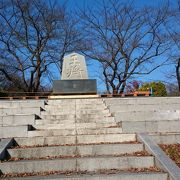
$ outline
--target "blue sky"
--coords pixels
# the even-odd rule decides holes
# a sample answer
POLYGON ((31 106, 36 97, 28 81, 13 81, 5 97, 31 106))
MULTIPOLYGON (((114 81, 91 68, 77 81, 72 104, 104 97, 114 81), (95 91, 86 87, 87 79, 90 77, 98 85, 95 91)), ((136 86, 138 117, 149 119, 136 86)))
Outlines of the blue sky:
MULTIPOLYGON (((68 6, 73 9, 73 8, 77 6, 79 7, 90 6, 90 7, 92 6, 93 8, 94 4, 96 4, 98 2, 103 1, 101 0, 59 0, 59 2, 67 2, 68 6)), ((148 5, 153 6, 158 6, 163 4, 166 0, 130 0, 134 2, 134 3, 137 7, 141 7, 145 5, 146 7, 146 5, 150 6, 148 5)), ((170 0, 171 5, 172 4, 175 4, 175 0, 170 0)), ((108 3, 110 1, 108 0, 103 0, 108 3)), ((126 0, 122 0, 120 1, 127 2, 127 0, 126 0)))
MULTIPOLYGON (((169 66, 165 66, 154 71, 149 75, 138 76, 137 79, 138 80, 145 82, 154 81, 167 81, 166 77, 165 76, 165 72, 169 71, 171 68, 173 72, 174 65, 167 65, 169 66)), ((59 0, 60 3, 65 2, 66 2, 69 9, 73 12, 77 7, 82 8, 82 7, 95 8, 98 1, 99 2, 103 0, 59 0)), ((163 3, 164 5, 165 0, 133 0, 134 4, 138 7, 147 6, 161 6, 163 3)), ((96 78, 98 81, 98 86, 101 91, 104 87, 104 86, 100 79, 98 78, 99 74, 99 70, 98 68, 94 68, 94 64, 92 63, 88 63, 88 67, 89 77, 93 79, 96 78)), ((175 0, 170 0, 171 5, 177 4, 175 0)), ((109 0, 104 0, 104 2, 109 2, 109 0)), ((127 0, 124 0, 124 2, 127 2, 127 0)))

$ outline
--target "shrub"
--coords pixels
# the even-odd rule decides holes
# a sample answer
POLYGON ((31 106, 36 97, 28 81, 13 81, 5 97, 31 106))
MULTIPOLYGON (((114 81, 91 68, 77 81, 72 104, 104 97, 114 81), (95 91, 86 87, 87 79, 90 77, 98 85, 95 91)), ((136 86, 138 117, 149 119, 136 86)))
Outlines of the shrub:
POLYGON ((139 91, 146 91, 151 89, 152 87, 153 95, 156 96, 167 96, 167 93, 165 85, 161 82, 149 82, 151 83, 146 83, 142 85, 139 89, 139 91))

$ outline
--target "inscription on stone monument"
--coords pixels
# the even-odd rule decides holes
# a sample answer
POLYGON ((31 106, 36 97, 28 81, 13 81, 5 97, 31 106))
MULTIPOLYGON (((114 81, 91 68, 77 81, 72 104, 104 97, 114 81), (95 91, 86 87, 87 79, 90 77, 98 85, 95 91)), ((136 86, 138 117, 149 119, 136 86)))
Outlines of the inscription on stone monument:
POLYGON ((80 79, 88 79, 87 70, 87 69, 84 56, 81 55, 76 53, 73 53, 64 57, 63 65, 62 74, 61 80, 80 79))

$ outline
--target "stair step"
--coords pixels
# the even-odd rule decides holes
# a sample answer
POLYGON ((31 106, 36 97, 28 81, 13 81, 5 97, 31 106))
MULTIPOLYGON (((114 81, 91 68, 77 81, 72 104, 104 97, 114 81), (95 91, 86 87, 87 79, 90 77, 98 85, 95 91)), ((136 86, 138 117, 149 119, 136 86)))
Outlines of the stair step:
POLYGON ((16 141, 19 146, 36 146, 41 145, 39 146, 50 145, 62 145, 71 144, 69 145, 78 144, 82 144, 107 143, 118 143, 123 142, 136 141, 136 135, 134 134, 101 134, 99 135, 86 135, 68 136, 60 136, 42 137, 38 137, 20 138, 15 138, 16 141))
POLYGON ((179 110, 175 111, 170 111, 166 110, 168 111, 156 111, 158 112, 150 111, 143 111, 137 112, 139 111, 133 112, 120 112, 114 113, 115 118, 116 116, 117 122, 118 120, 125 121, 130 121, 134 122, 139 121, 156 121, 173 120, 171 121, 175 120, 179 120, 180 115, 180 111, 179 110))
POLYGON ((81 115, 88 114, 97 114, 99 115, 110 114, 108 109, 104 109, 101 111, 97 110, 93 110, 89 109, 88 110, 84 109, 82 109, 74 111, 64 110, 56 109, 52 108, 54 109, 46 109, 46 110, 41 112, 41 115, 58 115, 73 114, 79 114, 77 115, 81 114, 79 115, 83 114, 81 115))
POLYGON ((175 133, 173 132, 179 133, 180 121, 180 120, 166 120, 162 121, 138 121, 134 122, 130 121, 122 122, 122 128, 124 133, 140 133, 144 132, 153 133, 171 133, 175 133))
POLYGON ((140 111, 138 112, 147 111, 157 111, 172 110, 172 111, 180 109, 180 103, 178 104, 170 104, 172 105, 167 104, 163 105, 157 104, 150 105, 152 104, 132 104, 120 106, 121 105, 108 105, 108 107, 112 113, 121 112, 130 112, 128 113, 135 111, 140 111))
POLYGON ((53 101, 48 101, 47 104, 50 105, 67 105, 65 106, 70 105, 94 105, 92 104, 100 105, 104 105, 103 101, 102 100, 98 101, 88 101, 84 100, 82 101, 78 101, 78 99, 74 99, 73 101, 69 100, 65 99, 67 100, 57 101, 59 100, 53 101))
POLYGON ((101 106, 102 105, 106 105, 101 101, 93 101, 89 102, 91 101, 87 102, 89 101, 84 101, 78 102, 77 99, 73 101, 66 101, 68 100, 63 101, 59 102, 61 101, 56 101, 52 102, 48 101, 47 104, 47 105, 51 106, 52 105, 60 105, 67 106, 69 105, 74 106, 72 105, 77 106, 87 105, 91 106, 89 105, 93 106, 91 105, 97 105, 101 106))
POLYGON ((60 104, 62 105, 47 105, 45 106, 45 110, 49 110, 56 109, 60 111, 66 111, 64 112, 69 111, 74 111, 79 109, 83 110, 81 109, 86 110, 106 110, 107 108, 104 104, 100 105, 96 104, 92 104, 86 105, 84 104, 76 106, 78 105, 69 105, 71 104, 64 105, 60 104))
POLYGON ((12 100, 10 101, 1 101, 1 103, 0 107, 3 108, 13 107, 16 108, 22 108, 26 107, 31 108, 31 107, 35 108, 35 107, 39 108, 40 107, 44 107, 45 101, 43 100, 38 100, 40 101, 36 100, 12 100))
POLYGON ((119 128, 96 128, 80 129, 76 129, 78 130, 72 129, 60 129, 62 130, 57 129, 41 130, 28 131, 28 137, 41 136, 58 136, 58 135, 60 136, 65 135, 63 136, 70 135, 74 135, 79 134, 77 135, 90 134, 115 134, 122 133, 122 128, 118 127, 119 128))
POLYGON ((58 146, 40 147, 22 148, 12 149, 8 149, 8 152, 12 159, 13 158, 23 158, 21 159, 34 158, 52 157, 59 156, 73 156, 77 155, 82 156, 89 156, 108 155, 118 155, 128 153, 140 152, 143 151, 143 144, 137 143, 139 144, 100 144, 96 145, 74 146, 58 146))
POLYGON ((40 117, 43 119, 53 119, 62 120, 66 120, 67 119, 68 120, 75 119, 75 114, 65 114, 63 115, 41 115, 40 117))
POLYGON ((34 124, 35 122, 36 115, 34 114, 13 114, 15 115, 10 115, 0 116, 0 126, 10 126, 15 125, 13 126, 18 125, 23 125, 34 124))
POLYGON ((42 129, 40 130, 47 129, 80 129, 85 128, 83 129, 94 128, 99 128, 108 127, 106 128, 113 127, 119 127, 119 125, 117 123, 113 122, 101 122, 95 123, 97 122, 81 123, 71 123, 73 122, 69 123, 67 120, 67 123, 51 124, 36 125, 32 126, 36 129, 42 129))
MULTIPOLYGON (((105 171, 108 173, 100 174, 96 174, 98 173, 93 174, 91 173, 87 174, 79 172, 80 175, 75 175, 78 173, 73 173, 75 174, 74 176, 72 171, 72 173, 65 173, 68 175, 50 175, 53 173, 51 172, 47 172, 50 176, 37 176, 27 177, 17 178, 13 178, 13 180, 22 180, 20 179, 27 180, 37 179, 40 180, 56 180, 60 179, 64 180, 146 180, 168 180, 168 174, 163 172, 137 172, 139 173, 134 172, 130 172, 126 171, 126 172, 113 173, 109 173, 109 171, 105 171)), ((47 173, 43 173, 41 174, 45 174, 47 173)), ((61 174, 60 171, 59 174, 61 174)), ((59 173, 54 173, 57 174, 59 173)))
POLYGON ((108 118, 112 118, 113 120, 115 119, 111 117, 113 116, 109 113, 110 114, 102 115, 91 114, 77 115, 79 114, 75 115, 41 115, 40 117, 45 120, 63 120, 61 121, 68 120, 76 120, 87 121, 92 119, 92 120, 96 119, 94 120, 98 119, 105 120, 108 118))
POLYGON ((175 144, 179 143, 180 145, 180 135, 179 131, 178 133, 169 133, 165 132, 167 133, 155 133, 151 134, 151 136, 155 141, 157 144, 175 144))
POLYGON ((107 123, 115 123, 115 121, 114 117, 102 117, 104 118, 100 117, 102 118, 90 118, 74 119, 76 118, 72 119, 63 120, 55 119, 37 119, 35 122, 36 125, 51 124, 67 124, 82 123, 102 123, 100 124, 107 123))
POLYGON ((140 156, 141 157, 132 156, 126 157, 110 157, 78 158, 61 159, 45 160, 28 160, 9 162, 0 163, 0 168, 3 174, 10 173, 26 173, 50 171, 76 171, 74 170, 83 171, 97 171, 101 169, 119 169, 140 168, 148 168, 154 166, 154 157, 150 156, 144 156, 146 157, 140 156))
POLYGON ((180 98, 178 97, 150 97, 146 98, 148 97, 143 98, 145 97, 139 98, 140 97, 134 98, 135 97, 131 98, 106 98, 102 100, 104 101, 106 105, 113 105, 115 104, 121 106, 121 105, 123 106, 129 104, 136 104, 134 105, 139 104, 143 105, 150 104, 154 105, 161 104, 159 105, 172 104, 180 104, 180 98))
POLYGON ((78 119, 77 117, 77 120, 74 116, 74 118, 64 119, 37 119, 35 122, 36 125, 55 124, 74 124, 75 122, 78 123, 92 123, 90 122, 95 123, 115 123, 115 121, 114 117, 102 117, 88 118, 84 118, 78 119))
POLYGON ((5 138, 20 137, 27 137, 28 135, 28 131, 30 127, 31 126, 25 125, 19 125, 17 126, 0 126, 0 138, 5 138))
POLYGON ((40 113, 40 107, 18 107, 20 108, 12 107, 7 107, 5 108, 0 108, 0 112, 1 116, 4 115, 2 116, 8 115, 23 114, 35 114, 39 115, 40 113))

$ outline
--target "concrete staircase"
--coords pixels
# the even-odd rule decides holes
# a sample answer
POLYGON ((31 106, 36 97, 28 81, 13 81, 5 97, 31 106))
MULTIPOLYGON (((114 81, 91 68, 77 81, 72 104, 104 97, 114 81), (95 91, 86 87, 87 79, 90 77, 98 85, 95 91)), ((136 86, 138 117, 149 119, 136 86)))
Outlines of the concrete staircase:
POLYGON ((123 133, 143 133, 145 132, 149 134, 153 135, 154 140, 158 143, 180 143, 180 97, 162 97, 160 98, 156 97, 151 98, 126 98, 122 99, 116 98, 110 98, 104 99, 105 103, 108 107, 115 118, 115 121, 121 125, 123 133))
POLYGON ((41 100, 19 101, 1 101, 0 107, 2 116, 2 124, 1 128, 5 134, 0 134, 0 138, 14 137, 14 145, 7 149, 7 155, 0 165, 0 169, 3 177, 9 179, 65 179, 82 180, 89 179, 98 180, 102 179, 113 180, 119 179, 128 180, 161 180, 168 180, 170 175, 157 167, 155 157, 146 151, 145 146, 142 142, 138 141, 136 132, 147 132, 153 135, 154 139, 158 142, 166 139, 162 135, 177 135, 174 141, 178 140, 180 132, 176 126, 180 127, 180 123, 178 114, 180 109, 180 101, 172 98, 161 99, 151 98, 133 98, 119 99, 113 98, 105 99, 97 98, 95 99, 71 99, 51 100, 45 101, 41 100), (169 124, 165 125, 169 121, 173 124, 171 128, 169 124), (22 133, 22 126, 27 128, 22 133), (5 132, 12 129, 12 133, 5 132), (162 121, 163 127, 160 128, 162 121), (12 120, 10 116, 13 116, 12 120))
MULTIPOLYGON (((96 137, 98 135, 99 139, 101 134, 105 134, 104 136, 111 137, 109 136, 114 136, 118 137, 118 134, 122 133, 122 130, 118 124, 116 123, 109 110, 103 102, 102 99, 95 99, 85 100, 78 99, 76 100, 49 100, 45 106, 45 111, 42 111, 40 115, 41 119, 36 119, 34 127, 36 128, 36 131, 29 132, 29 136, 37 136, 41 135, 45 136, 50 134, 52 135, 83 135, 85 138, 87 135, 87 142, 94 139, 90 138, 89 140, 89 135, 96 137)), ((81 137, 79 136, 78 140, 81 137)))
POLYGON ((1 100, 0 103, 0 138, 19 137, 28 137, 28 131, 32 129, 32 127, 35 123, 35 119, 37 119, 40 114, 41 111, 45 104, 45 101, 43 100, 23 100, 5 101, 1 100))

